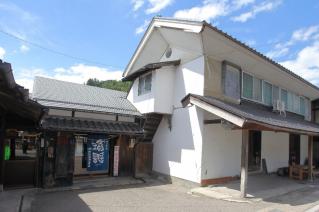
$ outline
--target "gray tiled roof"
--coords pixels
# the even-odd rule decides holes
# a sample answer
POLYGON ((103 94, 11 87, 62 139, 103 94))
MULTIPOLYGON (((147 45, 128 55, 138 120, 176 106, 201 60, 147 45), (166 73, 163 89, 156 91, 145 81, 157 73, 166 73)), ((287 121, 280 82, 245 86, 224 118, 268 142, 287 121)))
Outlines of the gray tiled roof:
POLYGON ((39 103, 47 107, 58 108, 73 109, 78 110, 91 111, 122 114, 139 116, 141 115, 133 105, 126 99, 127 93, 113 90, 78 84, 41 77, 36 77, 34 82, 33 93, 33 99, 39 103))
POLYGON ((74 132, 88 132, 86 133, 92 132, 97 133, 120 134, 124 134, 129 135, 127 134, 135 135, 139 134, 142 135, 143 131, 141 127, 136 123, 130 122, 117 122, 111 121, 91 120, 75 118, 55 117, 48 117, 43 120, 41 125, 42 129, 51 130, 60 130, 74 132))
POLYGON ((206 103, 212 105, 242 118, 246 120, 246 122, 252 121, 267 125, 276 127, 289 129, 299 131, 308 132, 312 133, 319 134, 319 124, 311 122, 305 120, 300 116, 288 113, 287 116, 281 115, 277 113, 272 112, 271 108, 263 106, 262 105, 246 101, 244 101, 240 104, 235 104, 222 101, 210 96, 203 96, 190 94, 184 98, 182 102, 186 101, 188 98, 193 97, 206 103))

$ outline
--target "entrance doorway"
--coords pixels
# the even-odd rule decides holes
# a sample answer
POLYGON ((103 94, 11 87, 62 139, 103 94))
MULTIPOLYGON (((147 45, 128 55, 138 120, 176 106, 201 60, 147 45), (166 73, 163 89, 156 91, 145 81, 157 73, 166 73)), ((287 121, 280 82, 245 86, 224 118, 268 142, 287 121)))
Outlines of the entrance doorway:
POLYGON ((289 165, 298 164, 300 164, 300 135, 296 134, 290 134, 289 139, 289 165))
POLYGON ((248 156, 248 171, 252 172, 253 171, 259 171, 261 167, 261 131, 250 131, 249 134, 249 144, 248 151, 249 149, 248 156))

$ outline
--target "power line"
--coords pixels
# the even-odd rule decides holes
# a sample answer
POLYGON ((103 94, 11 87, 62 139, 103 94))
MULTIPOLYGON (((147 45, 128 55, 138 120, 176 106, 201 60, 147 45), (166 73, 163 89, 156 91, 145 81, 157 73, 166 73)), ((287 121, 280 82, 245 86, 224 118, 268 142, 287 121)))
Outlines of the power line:
POLYGON ((27 40, 19 37, 10 33, 7 32, 1 29, 0 30, 1 33, 6 35, 10 37, 18 40, 33 46, 49 52, 59 55, 76 60, 82 61, 93 64, 109 67, 114 67, 100 62, 91 60, 84 58, 71 55, 63 52, 48 48, 33 42, 27 40))

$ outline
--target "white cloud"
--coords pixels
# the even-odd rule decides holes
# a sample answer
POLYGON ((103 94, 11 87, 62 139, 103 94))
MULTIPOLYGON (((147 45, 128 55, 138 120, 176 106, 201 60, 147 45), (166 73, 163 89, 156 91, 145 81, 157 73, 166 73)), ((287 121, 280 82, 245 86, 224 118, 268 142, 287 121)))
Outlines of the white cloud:
POLYGON ((27 52, 31 49, 29 47, 23 44, 20 46, 20 51, 23 53, 27 52))
POLYGON ((282 65, 293 71, 297 74, 308 80, 313 83, 319 86, 319 59, 318 61, 319 55, 319 41, 316 41, 311 45, 304 48, 298 53, 295 59, 289 60, 288 60, 281 62, 282 65))
POLYGON ((319 27, 317 24, 316 26, 312 26, 305 28, 304 28, 297 30, 294 32, 293 33, 291 40, 294 41, 307 41, 313 37, 311 36, 317 35, 315 34, 319 31, 319 27))
POLYGON ((227 15, 228 11, 228 7, 226 3, 226 1, 222 0, 218 1, 212 1, 214 2, 208 1, 204 1, 203 5, 199 6, 196 6, 189 9, 180 10, 175 12, 174 17, 177 18, 182 18, 198 20, 206 20, 208 21, 217 17, 227 15))
POLYGON ((281 57, 286 55, 289 53, 290 47, 294 45, 299 42, 303 42, 313 40, 319 40, 319 25, 313 25, 315 26, 306 27, 299 29, 293 32, 290 39, 286 42, 281 43, 277 43, 274 47, 275 48, 266 54, 268 57, 275 58, 281 57))
POLYGON ((6 52, 4 48, 2 47, 0 47, 0 59, 4 59, 4 56, 6 52))
POLYGON ((100 80, 120 80, 122 77, 122 70, 117 70, 113 71, 106 68, 95 66, 91 66, 82 64, 78 64, 67 68, 61 67, 56 68, 52 70, 47 70, 35 68, 33 69, 23 69, 16 74, 16 79, 17 83, 23 86, 28 89, 32 92, 33 88, 33 81, 35 76, 42 76, 60 80, 77 83, 81 84, 85 83, 88 79, 92 78, 96 78, 100 80))
POLYGON ((239 16, 232 17, 232 20, 236 22, 245 22, 250 19, 254 18, 257 14, 263 12, 270 11, 278 7, 282 2, 282 0, 274 0, 272 1, 266 1, 261 3, 261 4, 253 6, 252 10, 248 12, 240 14, 239 16))
POLYGON ((148 0, 149 4, 149 6, 146 10, 146 14, 151 14, 156 13, 160 11, 173 3, 174 0, 148 0))
POLYGON ((148 26, 150 22, 146 20, 145 20, 143 24, 140 26, 136 28, 135 33, 136 35, 137 33, 137 35, 142 33, 145 32, 145 31, 148 26))
POLYGON ((191 8, 187 9, 179 10, 175 12, 174 17, 178 18, 191 19, 198 20, 202 21, 203 20, 209 21, 218 17, 227 15, 246 6, 255 2, 255 0, 205 0, 202 5, 195 6, 191 8))
POLYGON ((144 0, 132 0, 133 7, 133 11, 137 11, 139 9, 144 5, 144 0))
POLYGON ((240 7, 246 6, 255 2, 255 0, 234 0, 233 2, 235 7, 238 8, 242 8, 240 7))

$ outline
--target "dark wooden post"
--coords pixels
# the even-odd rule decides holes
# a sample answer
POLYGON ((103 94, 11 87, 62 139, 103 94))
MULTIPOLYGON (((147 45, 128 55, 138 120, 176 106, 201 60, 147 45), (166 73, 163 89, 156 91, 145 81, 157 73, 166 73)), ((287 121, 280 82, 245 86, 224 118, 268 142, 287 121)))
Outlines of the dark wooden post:
POLYGON ((0 191, 3 191, 4 177, 4 156, 5 150, 4 152, 5 142, 4 143, 5 135, 5 116, 4 114, 1 118, 0 116, 0 191))
POLYGON ((247 189, 248 171, 248 150, 249 134, 249 130, 243 129, 242 132, 242 140, 241 159, 241 180, 240 189, 241 195, 240 193, 241 198, 245 198, 247 193, 247 189))
POLYGON ((309 181, 312 181, 313 179, 313 136, 308 136, 308 177, 309 181))

